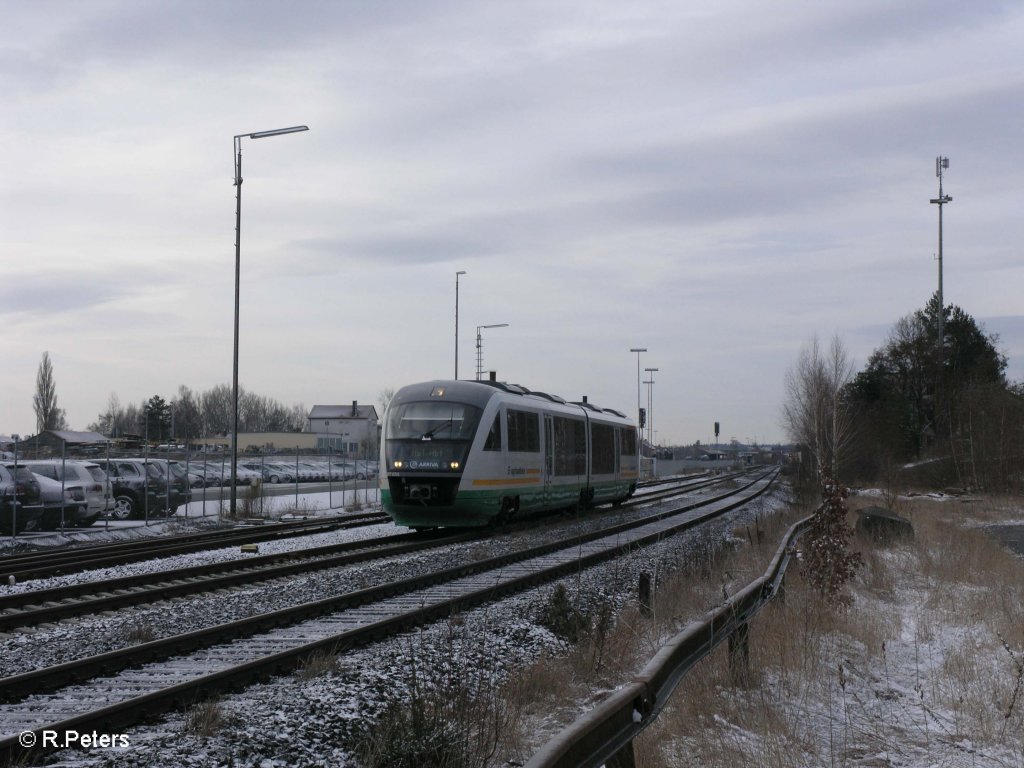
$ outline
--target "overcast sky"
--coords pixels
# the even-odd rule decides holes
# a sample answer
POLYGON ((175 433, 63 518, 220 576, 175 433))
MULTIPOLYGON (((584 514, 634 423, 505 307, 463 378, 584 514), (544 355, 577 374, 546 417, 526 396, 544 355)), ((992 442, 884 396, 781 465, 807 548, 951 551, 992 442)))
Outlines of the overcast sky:
POLYGON ((484 369, 529 387, 636 413, 638 346, 641 368, 655 367, 654 424, 660 442, 707 441, 719 420, 723 439, 777 441, 784 374, 808 339, 841 334, 859 370, 898 318, 924 306, 937 283, 936 155, 947 155, 944 249, 945 295, 1001 336, 1011 378, 1024 379, 1024 183, 1024 5, 1017 3, 864 0, 860 2, 457 2, 0 1, 0 249, 0 433, 34 433, 33 392, 43 351, 52 359, 59 402, 74 430, 95 421, 113 392, 126 404, 231 382, 235 212, 231 143, 233 135, 306 123, 309 132, 243 142, 240 380, 244 388, 295 405, 377 402, 382 389, 455 374, 455 271, 466 270, 459 283, 459 375, 474 377, 476 325, 509 323, 484 332, 484 369))

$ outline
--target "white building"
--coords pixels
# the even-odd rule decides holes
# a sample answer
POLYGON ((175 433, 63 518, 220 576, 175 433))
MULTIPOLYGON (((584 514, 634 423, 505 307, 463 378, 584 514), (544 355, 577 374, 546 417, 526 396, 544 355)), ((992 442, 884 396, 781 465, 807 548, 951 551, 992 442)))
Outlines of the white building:
POLYGON ((375 407, 371 405, 361 405, 356 401, 352 401, 351 405, 314 405, 309 414, 309 431, 317 436, 317 450, 325 451, 330 450, 352 457, 374 456, 377 450, 379 429, 379 419, 375 407))

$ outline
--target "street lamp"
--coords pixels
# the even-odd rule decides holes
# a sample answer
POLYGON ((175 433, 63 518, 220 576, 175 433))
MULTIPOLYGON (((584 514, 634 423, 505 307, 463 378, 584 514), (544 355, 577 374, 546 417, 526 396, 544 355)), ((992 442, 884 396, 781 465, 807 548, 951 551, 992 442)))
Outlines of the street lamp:
POLYGON ((654 447, 653 436, 653 390, 654 378, 653 373, 659 371, 659 368, 645 368, 644 370, 649 373, 649 381, 645 382, 648 386, 648 406, 647 415, 648 437, 648 443, 654 447))
POLYGON ((629 352, 637 354, 637 411, 638 415, 637 454, 637 479, 639 482, 640 476, 640 466, 641 450, 640 446, 642 433, 641 419, 640 392, 640 353, 649 351, 645 348, 631 348, 629 352))
POLYGON ((508 327, 508 323, 501 323, 499 324, 482 325, 476 327, 476 347, 477 357, 476 380, 479 381, 482 379, 482 340, 481 329, 508 327))
POLYGON ((458 380, 458 357, 459 345, 458 341, 459 331, 459 276, 466 274, 465 270, 456 271, 455 311, 455 380, 458 380))
POLYGON ((240 259, 241 188, 243 182, 241 171, 241 139, 245 138, 256 139, 298 132, 307 131, 308 126, 295 126, 236 135, 233 137, 234 183, 236 190, 236 219, 234 309, 233 375, 232 384, 233 409, 230 513, 233 518, 236 512, 237 490, 235 480, 237 476, 237 452, 239 407, 238 384, 239 332, 240 259))

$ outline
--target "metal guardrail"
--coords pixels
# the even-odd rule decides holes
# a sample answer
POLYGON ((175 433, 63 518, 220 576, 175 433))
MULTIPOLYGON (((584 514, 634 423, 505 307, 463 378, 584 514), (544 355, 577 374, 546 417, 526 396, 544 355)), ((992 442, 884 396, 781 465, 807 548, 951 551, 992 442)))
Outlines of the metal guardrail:
POLYGON ((595 768, 604 764, 610 766, 633 766, 633 740, 656 719, 685 674, 723 641, 729 640, 731 656, 741 665, 748 661, 748 624, 757 612, 782 591, 784 575, 792 555, 794 541, 810 526, 811 518, 807 516, 789 529, 765 573, 716 609, 706 614, 701 622, 692 622, 660 649, 639 674, 596 707, 559 733, 531 757, 524 768, 595 768))

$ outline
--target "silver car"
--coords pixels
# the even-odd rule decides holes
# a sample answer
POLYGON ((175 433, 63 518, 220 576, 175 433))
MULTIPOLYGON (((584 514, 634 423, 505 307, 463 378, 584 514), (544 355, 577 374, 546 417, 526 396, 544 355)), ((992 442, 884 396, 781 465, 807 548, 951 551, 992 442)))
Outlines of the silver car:
POLYGON ((109 481, 105 473, 97 463, 89 461, 50 459, 25 461, 25 464, 35 475, 45 477, 68 486, 80 486, 84 491, 87 508, 87 518, 92 518, 83 524, 89 525, 110 508, 111 493, 109 481))
POLYGON ((40 493, 44 508, 40 526, 42 530, 51 531, 58 530, 63 522, 64 527, 86 527, 95 522, 96 516, 89 513, 84 488, 78 484, 62 483, 46 475, 33 472, 40 487, 40 493))

